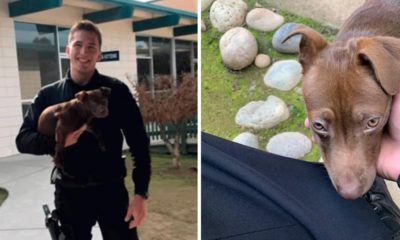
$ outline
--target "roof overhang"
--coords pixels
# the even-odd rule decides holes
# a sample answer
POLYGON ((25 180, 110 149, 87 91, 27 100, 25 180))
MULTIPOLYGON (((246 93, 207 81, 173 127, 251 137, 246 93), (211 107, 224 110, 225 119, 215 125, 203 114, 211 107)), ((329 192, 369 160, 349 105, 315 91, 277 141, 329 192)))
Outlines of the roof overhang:
POLYGON ((133 0, 83 0, 79 1, 71 0, 18 0, 8 3, 10 17, 18 17, 30 14, 40 13, 44 11, 50 11, 57 8, 61 9, 65 6, 73 6, 83 9, 82 19, 87 19, 99 24, 119 20, 132 19, 132 28, 134 32, 156 29, 158 28, 173 27, 173 36, 179 36, 197 33, 194 29, 197 22, 197 13, 187 11, 155 4, 163 1, 157 1, 141 2, 133 0), (100 6, 95 8, 88 7, 86 6, 93 5, 100 6), (135 16, 134 12, 142 12, 135 16))

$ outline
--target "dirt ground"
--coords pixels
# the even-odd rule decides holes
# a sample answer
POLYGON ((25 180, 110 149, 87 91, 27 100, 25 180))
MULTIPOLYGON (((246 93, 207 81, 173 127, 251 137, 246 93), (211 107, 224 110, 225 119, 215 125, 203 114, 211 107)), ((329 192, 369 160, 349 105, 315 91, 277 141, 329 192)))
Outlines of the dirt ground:
POLYGON ((166 187, 165 188, 160 186, 160 191, 153 193, 151 199, 149 199, 149 214, 143 225, 139 230, 140 239, 147 240, 165 240, 169 239, 174 240, 193 240, 197 239, 197 191, 196 187, 180 187, 179 189, 175 189, 166 187))
MULTIPOLYGON (((152 171, 152 179, 150 185, 150 196, 148 201, 149 213, 143 224, 138 228, 140 240, 193 240, 197 239, 197 172, 192 169, 197 166, 196 156, 185 156, 182 161, 183 165, 179 171, 170 167, 170 160, 168 155, 152 155, 152 160, 153 164, 152 171)), ((130 176, 127 176, 126 183, 129 191, 133 193, 133 186, 131 183, 130 176)), ((127 160, 127 167, 129 164, 129 160, 127 160)))

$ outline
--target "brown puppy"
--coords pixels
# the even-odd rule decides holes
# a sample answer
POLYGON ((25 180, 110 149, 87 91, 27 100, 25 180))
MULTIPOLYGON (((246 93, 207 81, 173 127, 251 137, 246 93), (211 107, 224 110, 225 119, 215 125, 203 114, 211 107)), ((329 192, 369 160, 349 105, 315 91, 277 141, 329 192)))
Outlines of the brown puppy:
POLYGON ((299 58, 304 73, 303 86, 304 97, 313 136, 321 150, 324 161, 333 184, 340 195, 347 199, 354 199, 363 195, 371 186, 376 175, 376 163, 379 154, 382 135, 390 113, 392 97, 399 91, 400 73, 400 1, 394 0, 369 0, 352 14, 344 24, 333 42, 329 43, 317 32, 305 26, 299 26, 289 35, 302 34, 299 58))
POLYGON ((54 160, 56 166, 61 167, 60 165, 62 161, 62 154, 64 147, 67 134, 75 131, 82 127, 85 124, 90 124, 90 121, 94 118, 104 118, 108 116, 108 97, 112 89, 106 87, 102 87, 98 89, 89 91, 82 91, 76 94, 74 99, 47 107, 41 114, 38 121, 38 131, 45 135, 52 136, 56 135, 57 142, 56 144, 54 160))

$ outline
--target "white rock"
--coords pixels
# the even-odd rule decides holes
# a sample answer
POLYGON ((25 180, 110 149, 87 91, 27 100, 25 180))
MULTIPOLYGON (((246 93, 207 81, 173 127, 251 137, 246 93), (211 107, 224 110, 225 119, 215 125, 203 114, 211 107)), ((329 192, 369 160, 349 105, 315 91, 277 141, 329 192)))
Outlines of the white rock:
POLYGON ((277 28, 284 23, 284 19, 282 16, 275 13, 267 9, 263 8, 255 8, 248 13, 246 17, 246 23, 249 27, 260 31, 267 32, 275 30, 277 28))
POLYGON ((247 5, 244 1, 240 0, 216 0, 212 5, 210 11, 210 19, 213 26, 218 29, 219 32, 225 32, 230 29, 234 27, 242 26, 244 22, 246 16, 247 10, 247 5))
POLYGON ((268 66, 271 62, 271 60, 269 56, 265 54, 258 54, 255 59, 255 65, 259 68, 264 68, 268 66))
POLYGON ((302 77, 302 67, 300 63, 294 60, 283 60, 274 63, 268 70, 264 78, 264 82, 267 86, 281 90, 288 91, 295 87, 298 84, 302 77))
POLYGON ((255 135, 249 132, 243 132, 234 138, 233 141, 237 143, 258 149, 259 148, 259 144, 258 137, 255 135))
POLYGON ((263 7, 260 3, 256 2, 254 6, 256 8, 263 8, 263 7))
POLYGON ((254 36, 247 29, 240 27, 235 27, 226 32, 220 39, 219 46, 222 58, 225 65, 229 68, 234 70, 238 70, 242 69, 251 64, 254 60, 256 56, 258 51, 258 47, 257 42, 254 36))
POLYGON ((240 126, 252 128, 257 129, 264 129, 273 127, 289 118, 289 111, 284 101, 277 97, 270 95, 266 101, 253 101, 249 103, 240 109, 237 113, 235 118, 235 122, 240 126))
POLYGON ((295 158, 300 158, 304 156, 311 151, 312 147, 312 143, 310 139, 306 136, 300 133, 296 132, 286 132, 273 136, 269 141, 266 147, 267 151, 276 154, 288 157, 295 158))
POLYGON ((206 26, 203 20, 201 20, 201 31, 204 31, 202 32, 206 31, 206 26))
POLYGON ((203 11, 209 8, 209 7, 212 3, 214 0, 201 0, 201 11, 203 11))

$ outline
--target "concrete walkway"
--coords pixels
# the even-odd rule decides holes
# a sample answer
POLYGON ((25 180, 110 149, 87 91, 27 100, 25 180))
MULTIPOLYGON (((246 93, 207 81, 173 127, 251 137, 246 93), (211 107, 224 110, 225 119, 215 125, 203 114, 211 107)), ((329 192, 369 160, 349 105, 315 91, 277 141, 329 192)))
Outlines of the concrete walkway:
MULTIPOLYGON (((54 209, 54 185, 50 185, 50 176, 53 165, 49 156, 38 156, 22 154, 4 158, 0 158, 0 187, 7 189, 9 194, 7 200, 0 206, 0 240, 44 240, 51 239, 48 231, 45 226, 44 215, 42 208, 42 204, 48 204, 51 209, 54 209)), ((102 238, 97 224, 92 231, 93 236, 92 240, 101 240, 102 238)))

